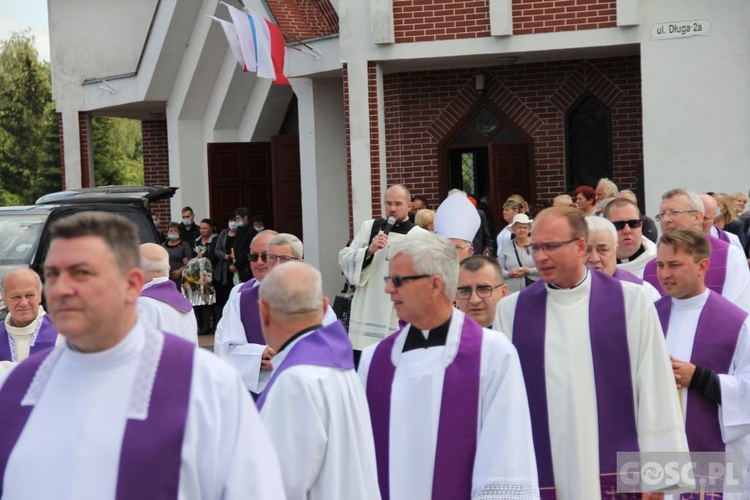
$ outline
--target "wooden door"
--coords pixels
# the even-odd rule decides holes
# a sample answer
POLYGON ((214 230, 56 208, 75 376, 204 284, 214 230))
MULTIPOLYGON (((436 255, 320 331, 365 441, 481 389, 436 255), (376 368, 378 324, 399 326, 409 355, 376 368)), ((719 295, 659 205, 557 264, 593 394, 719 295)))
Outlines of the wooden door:
POLYGON ((253 215, 262 215, 266 217, 268 227, 273 227, 273 204, 271 143, 266 142, 259 143, 208 143, 209 193, 209 205, 211 214, 220 229, 226 228, 227 221, 238 207, 247 207, 253 215))
POLYGON ((273 211, 275 224, 273 228, 278 231, 290 233, 302 239, 302 211, 300 165, 299 136, 293 135, 280 135, 271 137, 273 157, 273 211))
POLYGON ((497 228, 505 226, 501 213, 503 204, 511 194, 521 194, 531 206, 535 197, 533 182, 532 167, 530 163, 529 144, 523 143, 492 143, 490 147, 490 187, 492 204, 496 208, 493 215, 497 228))

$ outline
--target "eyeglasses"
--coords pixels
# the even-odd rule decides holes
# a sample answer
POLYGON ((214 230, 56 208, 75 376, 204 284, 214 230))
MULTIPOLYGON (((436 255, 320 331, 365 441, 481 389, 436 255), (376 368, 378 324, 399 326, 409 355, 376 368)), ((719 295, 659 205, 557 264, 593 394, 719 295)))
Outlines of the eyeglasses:
POLYGON ((456 297, 463 300, 470 299, 475 290, 477 295, 477 296, 481 298, 486 298, 490 297, 495 289, 500 287, 503 285, 501 284, 495 286, 489 285, 479 285, 473 289, 467 286, 465 287, 458 287, 456 293, 456 297))
POLYGON ((617 231, 623 230, 626 225, 632 229, 638 228, 642 226, 642 221, 638 219, 632 219, 634 220, 618 221, 611 221, 615 227, 617 231))
POLYGON ((387 285, 389 280, 393 283, 394 287, 397 288, 401 287, 406 281, 416 280, 429 277, 432 275, 423 274, 419 275, 401 276, 385 276, 384 279, 385 284, 387 285))
POLYGON ((663 219, 668 216, 670 219, 674 219, 678 217, 684 213, 696 213, 698 210, 670 210, 668 211, 658 213, 655 217, 655 221, 659 221, 663 219))
POLYGON ((529 244, 531 249, 532 253, 536 253, 543 249, 547 253, 553 252, 559 249, 564 245, 577 241, 581 238, 574 238, 569 240, 557 242, 553 242, 539 243, 537 244, 533 243, 529 244))
POLYGON ((300 260, 291 256, 271 254, 267 254, 267 256, 266 257, 268 262, 274 264, 278 261, 281 263, 285 263, 294 260, 300 260))
POLYGON ((249 258, 251 262, 257 262, 259 258, 264 262, 264 263, 268 261, 268 254, 264 253, 263 254, 253 253, 249 253, 249 258))

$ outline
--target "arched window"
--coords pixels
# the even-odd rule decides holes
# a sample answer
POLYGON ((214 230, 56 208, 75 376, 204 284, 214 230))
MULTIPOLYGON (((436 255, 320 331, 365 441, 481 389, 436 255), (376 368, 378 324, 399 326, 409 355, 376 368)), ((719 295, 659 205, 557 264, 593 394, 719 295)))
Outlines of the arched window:
POLYGON ((612 130, 610 109, 589 92, 585 92, 568 110, 565 115, 565 129, 567 186, 569 190, 581 185, 595 186, 601 178, 612 178, 612 130))

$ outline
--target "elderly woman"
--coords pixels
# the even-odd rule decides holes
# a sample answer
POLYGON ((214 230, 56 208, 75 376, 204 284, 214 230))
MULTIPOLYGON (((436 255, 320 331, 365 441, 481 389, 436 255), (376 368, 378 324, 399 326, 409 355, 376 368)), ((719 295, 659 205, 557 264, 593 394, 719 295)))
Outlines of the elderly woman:
POLYGON ((501 230, 497 236, 497 253, 499 258, 501 254, 503 246, 512 239, 512 232, 510 228, 510 224, 516 215, 523 213, 524 209, 523 203, 514 199, 509 198, 503 205, 502 216, 508 225, 501 230))
POLYGON ((509 241, 503 246, 498 260, 502 269, 503 277, 508 285, 509 293, 518 292, 539 278, 539 274, 533 262, 530 245, 530 237, 531 221, 526 214, 519 214, 514 217, 509 226, 512 230, 515 238, 509 241))
POLYGON ((416 225, 430 232, 434 232, 434 225, 435 211, 430 209, 420 209, 416 214, 414 219, 416 225))

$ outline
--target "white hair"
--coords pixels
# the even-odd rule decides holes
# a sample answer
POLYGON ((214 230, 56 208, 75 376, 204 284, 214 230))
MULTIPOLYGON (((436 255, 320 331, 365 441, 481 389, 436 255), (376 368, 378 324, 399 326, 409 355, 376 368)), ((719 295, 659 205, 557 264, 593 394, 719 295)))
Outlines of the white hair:
POLYGON ((433 233, 425 232, 402 239, 389 247, 389 260, 400 254, 404 254, 412 257, 412 264, 417 274, 436 275, 441 276, 444 286, 444 294, 451 302, 455 297, 458 279, 459 265, 459 259, 457 251, 453 243, 446 238, 433 233))
POLYGON ((43 287, 41 280, 38 274, 29 268, 27 267, 17 267, 10 270, 5 274, 0 282, 0 295, 5 295, 6 289, 6 283, 8 278, 17 275, 26 274, 33 275, 37 286, 37 290, 41 295, 43 287))
POLYGON ((605 192, 605 198, 617 197, 619 190, 614 182, 607 178, 603 178, 598 181, 597 187, 602 186, 605 192))
POLYGON ((589 232, 589 238, 591 238, 592 234, 596 233, 609 232, 616 245, 618 240, 617 234, 617 230, 612 222, 603 217, 597 216, 586 216, 585 220, 588 226, 589 232))
POLYGON ((289 245, 291 247, 294 258, 299 259, 303 259, 303 245, 299 238, 292 234, 288 233, 280 233, 275 236, 269 241, 268 246, 274 245, 275 246, 289 245))
POLYGON ((667 191, 663 194, 661 199, 664 200, 670 199, 676 196, 681 195, 685 196, 688 200, 691 209, 705 214, 705 208, 703 203, 699 195, 692 191, 682 188, 678 188, 667 191))
POLYGON ((142 255, 140 257, 140 267, 144 272, 159 276, 168 276, 170 268, 169 261, 169 254, 165 251, 163 257, 157 260, 151 259, 142 255))

